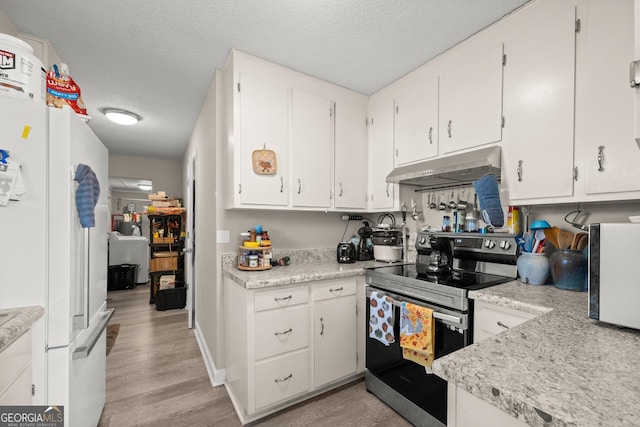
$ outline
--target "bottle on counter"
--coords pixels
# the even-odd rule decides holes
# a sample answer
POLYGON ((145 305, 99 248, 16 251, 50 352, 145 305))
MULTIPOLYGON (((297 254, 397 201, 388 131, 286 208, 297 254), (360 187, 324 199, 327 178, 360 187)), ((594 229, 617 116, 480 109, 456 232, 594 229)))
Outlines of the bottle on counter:
POLYGON ((446 215, 444 215, 442 221, 442 231, 449 232, 451 231, 451 221, 450 216, 446 215))
POLYGON ((269 236, 267 231, 265 230, 263 230, 261 234, 261 240, 260 242, 261 246, 266 247, 271 246, 271 244, 269 236))

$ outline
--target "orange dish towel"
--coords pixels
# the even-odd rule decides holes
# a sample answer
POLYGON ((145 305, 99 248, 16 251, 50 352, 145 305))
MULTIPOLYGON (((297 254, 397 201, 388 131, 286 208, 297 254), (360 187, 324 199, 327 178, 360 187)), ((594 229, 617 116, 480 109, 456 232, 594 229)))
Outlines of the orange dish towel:
POLYGON ((427 308, 414 305, 410 303, 403 302, 401 305, 400 326, 400 345, 403 350, 403 357, 426 367, 431 367, 434 359, 434 345, 435 325, 433 319, 433 310, 427 308))

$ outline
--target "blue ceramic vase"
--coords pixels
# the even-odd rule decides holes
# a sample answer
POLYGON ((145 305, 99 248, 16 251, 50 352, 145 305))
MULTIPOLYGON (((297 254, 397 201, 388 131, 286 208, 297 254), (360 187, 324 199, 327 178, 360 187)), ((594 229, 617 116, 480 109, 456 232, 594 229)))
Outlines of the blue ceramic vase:
POLYGON ((587 262, 583 252, 578 250, 558 249, 552 253, 549 260, 551 275, 554 285, 559 288, 566 290, 583 291, 587 272, 587 262))
POLYGON ((545 254, 524 252, 517 258, 517 269, 522 283, 534 285, 543 285, 546 281, 550 274, 550 267, 549 260, 545 254))

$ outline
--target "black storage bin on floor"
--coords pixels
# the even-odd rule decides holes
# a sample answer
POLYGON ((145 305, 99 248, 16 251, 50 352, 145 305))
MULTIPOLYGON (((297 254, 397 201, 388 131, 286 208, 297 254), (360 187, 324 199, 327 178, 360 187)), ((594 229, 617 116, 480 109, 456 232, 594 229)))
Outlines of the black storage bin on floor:
POLYGON ((108 267, 108 291, 116 290, 133 289, 135 286, 136 275, 138 266, 137 264, 121 264, 108 267))
POLYGON ((163 311, 171 309, 183 309, 186 305, 186 287, 175 287, 177 288, 172 288, 160 290, 157 291, 156 296, 156 309, 159 311, 163 311))

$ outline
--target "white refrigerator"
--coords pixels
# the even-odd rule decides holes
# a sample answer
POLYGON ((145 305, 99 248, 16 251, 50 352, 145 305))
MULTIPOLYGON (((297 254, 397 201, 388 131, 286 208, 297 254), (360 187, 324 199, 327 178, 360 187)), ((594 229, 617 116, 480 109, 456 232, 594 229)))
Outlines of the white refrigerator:
POLYGON ((113 312, 106 304, 109 217, 108 194, 108 151, 83 120, 70 109, 54 109, 35 101, 0 97, 0 150, 8 151, 9 155, 3 168, 20 164, 21 184, 14 187, 13 193, 24 191, 18 200, 10 200, 0 208, 1 239, 0 250, 0 308, 40 305, 45 308, 44 316, 35 323, 33 329, 33 405, 64 405, 65 426, 97 426, 105 401, 106 373, 106 325, 113 312), (99 197, 94 202, 95 226, 87 229, 81 226, 75 198, 79 185, 75 178, 78 167, 87 170, 83 165, 90 166, 99 184, 99 197))

